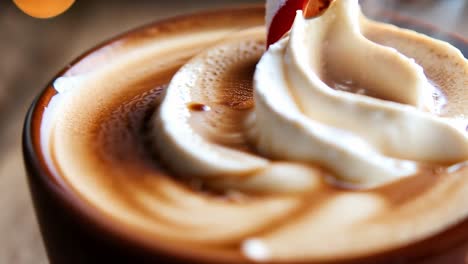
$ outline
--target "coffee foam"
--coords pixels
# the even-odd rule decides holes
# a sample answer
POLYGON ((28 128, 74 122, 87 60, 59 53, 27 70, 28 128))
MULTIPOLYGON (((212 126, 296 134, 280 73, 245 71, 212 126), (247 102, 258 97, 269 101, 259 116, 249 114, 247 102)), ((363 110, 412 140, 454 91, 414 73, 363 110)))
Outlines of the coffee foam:
MULTIPOLYGON (((184 182, 173 177, 158 160, 158 153, 152 153, 145 138, 146 123, 171 77, 188 58, 223 38, 235 28, 218 21, 224 29, 214 31, 210 28, 193 33, 183 32, 167 42, 150 38, 111 50, 103 57, 96 53, 73 68, 64 76, 79 76, 80 81, 75 83, 56 103, 48 109, 49 126, 42 134, 50 139, 44 149, 50 149, 51 164, 72 192, 104 215, 121 224, 122 228, 133 230, 137 236, 156 241, 166 241, 183 251, 188 248, 220 252, 225 256, 236 254, 242 249, 247 256, 258 261, 273 260, 281 261, 302 260, 333 260, 368 255, 397 248, 422 240, 462 221, 468 214, 466 203, 468 199, 468 167, 464 165, 454 168, 448 173, 443 169, 428 168, 420 174, 380 188, 364 192, 336 189, 318 178, 306 194, 253 194, 234 191, 219 194, 206 192, 202 182, 184 182), (102 62, 93 66, 92 61, 102 62)), ((251 90, 245 82, 241 82, 242 92, 225 91, 226 99, 220 101, 220 109, 250 111, 252 106, 251 90), (228 99, 232 96, 237 99, 233 102, 228 99)), ((204 82, 211 83, 219 81, 229 63, 213 60, 204 82)), ((458 106, 458 102, 466 102, 466 98, 455 100, 455 91, 448 97, 448 106, 454 104, 451 113, 466 113, 464 106, 458 106)), ((243 19, 244 26, 255 26, 262 20, 249 20, 248 16, 243 19)), ((418 41, 401 36, 399 43, 411 41, 412 45, 420 45, 418 41)), ((206 119, 216 123, 221 116, 206 119)), ((232 123, 225 129, 240 129, 232 123)), ((199 103, 205 103, 204 98, 198 98, 199 103)), ((445 86, 439 85, 446 95, 445 86)), ((256 56, 254 52, 245 57, 256 56)), ((241 116, 239 122, 246 118, 241 116)))
POLYGON ((416 33, 410 30, 403 30, 390 25, 376 22, 361 17, 363 28, 363 34, 370 40, 382 45, 392 47, 406 56, 414 59, 416 63, 422 66, 426 75, 437 87, 441 87, 443 91, 443 95, 447 97, 448 102, 441 111, 440 115, 444 117, 456 117, 468 112, 468 97, 465 90, 459 87, 467 87, 468 83, 468 65, 465 59, 459 50, 451 48, 448 43, 440 41, 436 41, 424 35, 416 33))
POLYGON ((252 108, 254 104, 251 78, 255 69, 255 66, 264 50, 264 42, 260 40, 252 39, 251 36, 257 36, 262 33, 263 27, 251 33, 247 32, 246 37, 247 41, 243 41, 236 45, 221 45, 217 48, 212 50, 204 56, 199 58, 196 62, 190 65, 191 69, 186 70, 190 72, 197 72, 199 75, 187 81, 196 83, 186 85, 192 89, 190 91, 193 102, 200 103, 209 107, 209 111, 192 112, 190 121, 195 131, 201 133, 212 142, 246 151, 251 151, 245 139, 242 125, 243 121, 251 111, 245 111, 252 108), (214 132, 213 126, 216 126, 216 130, 223 130, 222 134, 214 132), (221 89, 210 89, 213 87, 218 87, 221 89))

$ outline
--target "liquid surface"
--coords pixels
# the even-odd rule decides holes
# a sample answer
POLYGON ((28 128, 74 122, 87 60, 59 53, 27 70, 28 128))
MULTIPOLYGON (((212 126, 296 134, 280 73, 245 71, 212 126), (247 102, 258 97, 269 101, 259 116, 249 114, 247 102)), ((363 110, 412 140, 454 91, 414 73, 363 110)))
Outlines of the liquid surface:
MULTIPOLYGON (((49 138, 43 147, 50 149, 51 157, 50 161, 61 175, 68 189, 104 215, 147 241, 164 241, 176 248, 194 248, 203 253, 229 259, 245 259, 240 254, 241 248, 253 259, 295 260, 303 258, 297 252, 309 252, 305 258, 313 260, 332 260, 361 256, 394 249, 411 242, 424 239, 458 223, 467 214, 464 210, 468 192, 468 167, 464 165, 448 168, 427 166, 420 174, 373 190, 359 191, 336 188, 326 182, 327 178, 320 171, 309 192, 298 194, 263 194, 232 190, 219 193, 199 181, 171 173, 159 161, 164 153, 154 153, 147 136, 149 120, 172 76, 189 58, 239 29, 263 24, 263 14, 255 12, 237 16, 234 21, 219 16, 210 19, 200 18, 166 26, 161 29, 147 29, 139 35, 104 48, 85 58, 65 74, 66 78, 79 78, 72 89, 81 89, 70 97, 64 92, 58 104, 50 109, 46 117, 54 119, 49 138), (190 33, 194 22, 200 31, 190 33), (218 21, 216 28, 211 24, 212 19, 218 21)), ((204 122, 223 123, 228 134, 239 135, 239 126, 231 125, 246 119, 253 106, 251 80, 255 63, 261 53, 253 53, 250 59, 231 68, 237 77, 230 88, 216 96, 221 99, 217 105, 207 105, 201 100, 194 101, 188 107, 192 112, 191 121, 196 129, 205 130, 204 122)), ((255 154, 242 138, 213 138, 219 144, 229 143, 231 147, 255 154)), ((443 91, 447 99, 447 114, 465 99, 458 91, 443 91)))

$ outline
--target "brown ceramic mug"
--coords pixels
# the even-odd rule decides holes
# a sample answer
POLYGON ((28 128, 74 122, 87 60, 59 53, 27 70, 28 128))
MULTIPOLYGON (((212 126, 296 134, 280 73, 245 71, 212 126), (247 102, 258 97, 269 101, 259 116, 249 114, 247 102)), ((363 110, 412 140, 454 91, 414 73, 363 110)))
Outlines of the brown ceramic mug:
MULTIPOLYGON (((110 219, 81 200, 66 187, 58 175, 54 175, 46 163, 41 146, 41 128, 44 110, 49 104, 51 99, 56 93, 51 83, 33 103, 26 118, 23 134, 23 150, 29 183, 36 212, 48 255, 51 263, 201 263, 253 263, 240 254, 224 254, 219 251, 209 251, 195 247, 188 249, 176 243, 155 242, 137 236, 129 229, 110 219)), ((122 35, 95 48, 79 58, 58 74, 57 78, 71 72, 78 73, 100 65, 115 54, 119 54, 134 42, 143 41, 147 38, 163 37, 167 34, 184 34, 194 26, 208 30, 213 28, 213 21, 217 21, 216 27, 235 27, 240 29, 263 24, 264 10, 262 6, 203 13, 176 18, 149 25, 122 35)), ((339 263, 466 263, 468 255, 468 220, 443 233, 405 248, 372 256, 347 261, 331 262, 339 263)), ((421 25, 411 20, 390 15, 394 23, 433 35, 441 36, 439 31, 421 25)), ((467 54, 468 44, 462 39, 449 35, 442 35, 446 39, 467 54)), ((301 263, 311 263, 306 261, 301 263)))

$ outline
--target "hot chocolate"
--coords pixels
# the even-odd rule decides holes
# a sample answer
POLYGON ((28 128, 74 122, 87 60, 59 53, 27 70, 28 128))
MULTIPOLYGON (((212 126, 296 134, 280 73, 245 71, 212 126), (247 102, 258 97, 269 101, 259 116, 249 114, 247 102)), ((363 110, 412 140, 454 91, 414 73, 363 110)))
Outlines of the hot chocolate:
MULTIPOLYGON (((384 166, 376 175, 348 174, 342 172, 352 167, 336 168, 327 163, 316 163, 301 158, 289 158, 288 150, 270 149, 278 144, 261 138, 256 124, 266 108, 260 108, 261 93, 268 93, 270 88, 255 90, 260 80, 266 80, 256 72, 257 64, 265 52, 263 10, 253 9, 236 11, 230 16, 213 14, 182 19, 137 31, 89 54, 54 81, 53 88, 58 92, 48 103, 42 119, 41 150, 54 179, 67 195, 84 203, 97 217, 92 220, 114 226, 130 240, 160 251, 189 257, 200 262, 213 260, 217 263, 246 263, 251 261, 316 263, 320 262, 411 261, 439 253, 460 244, 463 239, 456 235, 443 233, 466 220, 468 213, 464 202, 468 199, 468 167, 461 154, 448 161, 434 162, 414 160, 394 164, 400 173, 374 179, 389 168, 384 166), (445 242, 436 251, 429 243, 435 238, 445 242)), ((433 115, 462 117, 468 96, 456 82, 467 83, 467 66, 460 66, 461 59, 449 57, 454 54, 427 53, 419 48, 433 49, 432 44, 409 33, 362 19, 363 35, 371 41, 392 47, 423 65, 430 83, 435 84, 446 101, 433 115), (449 84, 435 65, 443 63, 446 76, 457 76, 449 84)), ((275 107, 286 108, 300 99, 291 100, 278 94, 275 107)), ((302 135, 290 138, 289 148, 301 149, 298 143, 310 140, 302 135)), ((339 64, 324 67, 332 73, 326 76, 333 82, 340 78, 333 76, 339 64)), ((393 150, 367 152, 394 158, 393 150)), ((272 70, 268 78, 274 81, 280 77, 272 70)), ((271 128, 272 133, 281 132, 285 127, 271 128)), ((466 247, 458 252, 457 258, 466 253, 466 247)), ((353 160, 367 162, 366 158, 360 159, 353 156, 353 160)), ((283 52, 272 47, 268 52, 283 52)), ((460 138, 460 149, 466 143, 460 138)), ((284 121, 276 116, 279 125, 284 121)), ((438 131, 437 124, 431 127, 438 131)))

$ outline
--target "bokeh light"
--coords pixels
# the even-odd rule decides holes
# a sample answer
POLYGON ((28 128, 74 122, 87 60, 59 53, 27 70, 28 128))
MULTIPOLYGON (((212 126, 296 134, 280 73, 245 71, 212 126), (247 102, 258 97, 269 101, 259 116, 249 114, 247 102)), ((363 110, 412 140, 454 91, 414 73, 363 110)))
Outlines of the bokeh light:
POLYGON ((75 0, 13 0, 14 3, 25 13, 33 17, 40 18, 50 18, 58 15, 64 12, 71 7, 75 0))

